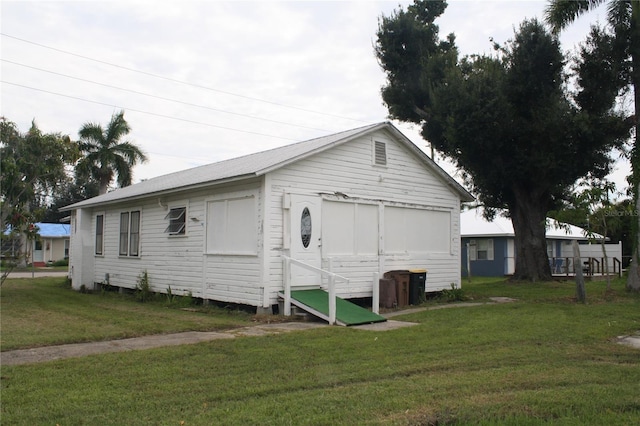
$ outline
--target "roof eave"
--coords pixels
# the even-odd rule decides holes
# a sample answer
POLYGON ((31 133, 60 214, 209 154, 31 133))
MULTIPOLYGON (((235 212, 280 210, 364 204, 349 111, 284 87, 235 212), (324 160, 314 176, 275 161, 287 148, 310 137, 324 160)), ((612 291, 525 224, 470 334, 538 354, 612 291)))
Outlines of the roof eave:
POLYGON ((151 192, 146 193, 129 197, 114 199, 116 200, 89 202, 91 199, 72 204, 59 209, 60 212, 75 210, 81 208, 90 208, 98 206, 106 206, 139 200, 147 198, 157 197, 167 195, 186 190, 193 190, 237 181, 244 180, 260 176, 260 173, 251 173, 227 178, 204 182, 196 184, 186 185, 169 189, 151 192))

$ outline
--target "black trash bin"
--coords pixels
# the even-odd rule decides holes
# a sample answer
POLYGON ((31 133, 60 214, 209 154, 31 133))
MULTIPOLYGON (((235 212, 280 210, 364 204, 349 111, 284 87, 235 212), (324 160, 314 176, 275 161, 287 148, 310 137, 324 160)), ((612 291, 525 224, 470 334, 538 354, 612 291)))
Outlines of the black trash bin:
POLYGON ((424 302, 426 299, 425 290, 426 292, 426 281, 427 269, 419 269, 417 270, 410 270, 409 289, 409 304, 414 305, 418 305, 424 302))

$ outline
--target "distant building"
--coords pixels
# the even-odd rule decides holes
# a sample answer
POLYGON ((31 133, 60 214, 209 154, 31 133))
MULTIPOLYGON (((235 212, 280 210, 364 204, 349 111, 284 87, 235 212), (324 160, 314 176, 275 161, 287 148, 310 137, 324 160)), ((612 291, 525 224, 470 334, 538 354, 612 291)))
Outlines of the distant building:
MULTIPOLYGON (((511 219, 497 214, 493 221, 486 221, 480 208, 461 212, 461 263, 463 277, 468 275, 468 264, 470 267, 472 276, 499 276, 512 275, 515 271, 515 260, 514 231, 511 219)), ((572 260, 573 256, 572 241, 577 240, 581 246, 581 258, 588 263, 592 257, 599 270, 602 269, 602 249, 600 244, 590 244, 586 229, 563 223, 556 224, 553 219, 547 219, 547 252, 553 274, 560 275, 573 272, 572 260)), ((609 271, 619 270, 619 263, 614 264, 614 257, 619 262, 622 258, 622 247, 620 242, 616 244, 606 244, 610 264, 609 271)), ((598 233, 592 236, 597 240, 603 238, 598 233)))
POLYGON ((32 253, 32 259, 34 266, 44 266, 48 263, 66 259, 69 257, 70 237, 70 224, 54 223, 35 223, 39 229, 38 233, 39 237, 33 242, 32 253))

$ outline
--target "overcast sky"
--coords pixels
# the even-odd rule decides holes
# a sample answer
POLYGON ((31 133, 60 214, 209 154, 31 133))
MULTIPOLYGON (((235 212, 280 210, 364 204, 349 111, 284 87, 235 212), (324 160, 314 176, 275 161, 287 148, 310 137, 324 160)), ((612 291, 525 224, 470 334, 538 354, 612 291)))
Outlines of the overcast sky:
MULTIPOLYGON (((226 159, 336 132, 388 120, 379 92, 386 79, 375 58, 373 47, 379 18, 408 1, 246 1, 1 1, 1 115, 27 131, 33 118, 44 132, 61 132, 75 138, 80 127, 88 121, 106 125, 113 113, 123 109, 132 131, 128 137, 148 154, 150 162, 135 168, 134 182, 179 170, 226 159)), ((542 17, 545 1, 452 1, 438 22, 442 37, 453 31, 462 54, 490 53, 490 37, 500 43, 512 37, 516 26, 526 18, 542 17)), ((604 8, 579 19, 561 36, 563 50, 571 50, 584 39, 590 23, 606 21, 604 8)), ((395 122, 396 126, 426 152, 430 150, 412 126, 395 122)), ((621 163, 613 179, 621 185, 630 168, 621 163)), ((438 158, 438 163, 454 175, 455 170, 438 158)))

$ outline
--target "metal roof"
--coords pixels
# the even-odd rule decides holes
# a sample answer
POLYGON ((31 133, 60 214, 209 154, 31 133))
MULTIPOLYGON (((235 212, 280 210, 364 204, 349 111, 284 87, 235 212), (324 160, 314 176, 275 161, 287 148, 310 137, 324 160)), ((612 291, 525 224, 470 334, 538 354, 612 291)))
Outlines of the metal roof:
MULTIPOLYGON (((511 219, 499 214, 497 214, 493 221, 488 221, 483 217, 483 213, 481 209, 474 209, 461 212, 461 237, 475 238, 484 237, 514 237, 514 231, 511 219)), ((582 228, 565 223, 559 223, 552 219, 547 218, 547 224, 546 237, 551 239, 582 240, 588 240, 587 231, 582 228)), ((593 233, 593 238, 598 239, 602 239, 602 235, 593 233)))
POLYGON ((236 180, 260 176, 294 162, 375 131, 385 129, 391 132, 395 137, 423 160, 454 192, 458 193, 463 201, 473 201, 473 196, 469 193, 396 128, 390 122, 382 122, 272 149, 194 168, 160 176, 86 200, 59 209, 63 211, 136 199, 144 197, 168 193, 190 188, 194 188, 236 180))
POLYGON ((36 223, 35 225, 39 228, 38 235, 45 238, 59 238, 70 237, 70 224, 52 223, 36 223))

